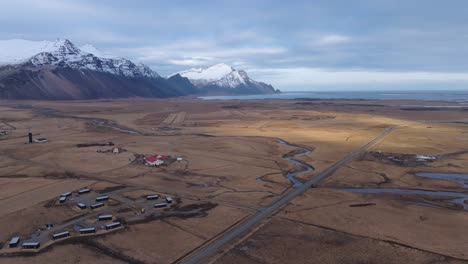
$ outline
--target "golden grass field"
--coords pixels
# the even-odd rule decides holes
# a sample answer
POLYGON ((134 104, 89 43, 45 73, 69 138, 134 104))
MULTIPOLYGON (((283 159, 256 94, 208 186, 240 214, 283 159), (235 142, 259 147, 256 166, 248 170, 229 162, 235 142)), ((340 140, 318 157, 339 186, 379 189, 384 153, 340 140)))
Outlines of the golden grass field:
MULTIPOLYGON (((124 100, 52 102, 38 101, 0 101, 0 129, 10 132, 7 136, 0 136, 0 239, 4 244, 15 234, 27 239, 35 230, 48 223, 61 224, 83 213, 70 206, 50 206, 62 193, 88 187, 99 193, 115 193, 118 188, 134 188, 121 194, 131 202, 153 193, 181 199, 173 211, 208 203, 216 205, 197 215, 180 217, 174 216, 136 222, 116 232, 58 243, 36 253, 0 256, 0 263, 132 263, 176 263, 198 248, 215 239, 247 217, 267 206, 294 187, 285 175, 301 168, 281 158, 297 149, 277 142, 277 137, 312 151, 299 159, 316 169, 298 176, 301 181, 307 180, 375 138, 386 129, 395 126, 399 127, 367 151, 379 153, 440 156, 436 161, 419 165, 403 166, 374 158, 367 152, 347 163, 319 184, 264 221, 260 227, 214 256, 210 261, 214 263, 466 263, 468 259, 465 247, 468 243, 468 213, 443 198, 418 195, 370 194, 351 193, 338 190, 344 188, 399 188, 466 193, 463 184, 414 176, 417 172, 468 173, 468 112, 456 109, 433 111, 408 111, 400 109, 400 105, 429 105, 434 102, 402 101, 303 101, 297 100, 267 101, 206 101, 195 99, 181 98, 164 100, 129 99, 124 100), (138 157, 155 153, 183 158, 159 169, 138 164, 138 157), (110 146, 76 147, 76 144, 110 142, 127 150, 119 154, 98 152, 110 146), (27 134, 30 129, 35 138, 47 137, 48 143, 27 144, 27 134), (372 203, 371 206, 349 207, 361 203, 372 203), (422 206, 419 201, 434 206, 422 206)), ((127 220, 138 216, 136 205, 118 205, 108 210, 122 210, 121 215, 127 220)))

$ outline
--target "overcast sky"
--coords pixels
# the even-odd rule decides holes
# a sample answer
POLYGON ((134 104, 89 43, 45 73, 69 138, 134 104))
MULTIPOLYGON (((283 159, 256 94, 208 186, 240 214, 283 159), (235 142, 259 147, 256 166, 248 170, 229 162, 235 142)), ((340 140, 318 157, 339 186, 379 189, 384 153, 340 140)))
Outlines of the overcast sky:
POLYGON ((221 62, 230 64, 237 68, 246 70, 252 78, 270 83, 283 90, 402 89, 468 89, 468 0, 400 0, 353 0, 276 1, 272 0, 198 1, 129 1, 107 0, 96 1, 38 0, 0 0, 0 39, 19 38, 33 40, 51 40, 64 37, 79 45, 89 43, 105 52, 147 64, 162 75, 194 67, 204 67, 221 62))

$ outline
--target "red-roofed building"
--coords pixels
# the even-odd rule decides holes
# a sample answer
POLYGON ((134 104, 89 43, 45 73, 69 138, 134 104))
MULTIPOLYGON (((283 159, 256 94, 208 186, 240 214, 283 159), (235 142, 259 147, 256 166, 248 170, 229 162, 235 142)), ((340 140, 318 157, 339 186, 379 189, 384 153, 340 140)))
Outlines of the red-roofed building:
POLYGON ((162 155, 154 154, 155 155, 150 155, 145 157, 144 159, 146 163, 146 165, 153 166, 158 166, 162 165, 167 158, 167 156, 166 155, 162 155))

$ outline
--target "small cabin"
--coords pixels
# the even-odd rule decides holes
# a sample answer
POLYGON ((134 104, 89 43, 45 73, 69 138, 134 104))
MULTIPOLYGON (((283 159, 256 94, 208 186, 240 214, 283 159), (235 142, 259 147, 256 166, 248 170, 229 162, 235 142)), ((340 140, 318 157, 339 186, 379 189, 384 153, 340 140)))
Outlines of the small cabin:
POLYGON ((68 231, 64 231, 62 232, 53 234, 52 237, 54 240, 63 238, 68 237, 70 236, 70 232, 68 231))
POLYGON ((90 228, 83 228, 79 230, 80 234, 89 234, 96 233, 96 228, 92 227, 90 228))
POLYGON ((107 221, 112 220, 113 216, 108 214, 109 215, 102 215, 98 216, 98 220, 101 221, 107 221))
POLYGON ((82 203, 77 203, 77 206, 81 209, 83 210, 87 208, 86 204, 82 203))
POLYGON ((108 230, 109 230, 117 228, 121 226, 121 223, 119 222, 114 222, 114 223, 106 225, 105 224, 105 229, 108 230))
POLYGON ((166 197, 165 199, 167 203, 172 203, 173 202, 173 198, 171 197, 166 197))
POLYGON ((20 238, 21 237, 17 236, 12 238, 11 239, 9 242, 9 246, 10 248, 17 247, 19 243, 20 239, 20 238))
POLYGON ((109 200, 109 196, 99 196, 101 197, 97 197, 96 200, 98 202, 106 201, 109 200))
POLYGON ((63 196, 62 195, 59 199, 59 203, 65 203, 67 199, 67 197, 63 196))
POLYGON ((155 200, 159 198, 159 195, 155 194, 153 195, 147 195, 146 198, 148 200, 155 200))
POLYGON ((154 204, 154 208, 162 208, 167 207, 167 203, 156 203, 158 204, 154 204))
POLYGON ((27 249, 36 249, 40 247, 40 243, 38 242, 25 242, 22 244, 22 248, 27 249))
POLYGON ((92 209, 96 209, 104 206, 104 203, 95 203, 97 204, 90 205, 91 210, 92 209))

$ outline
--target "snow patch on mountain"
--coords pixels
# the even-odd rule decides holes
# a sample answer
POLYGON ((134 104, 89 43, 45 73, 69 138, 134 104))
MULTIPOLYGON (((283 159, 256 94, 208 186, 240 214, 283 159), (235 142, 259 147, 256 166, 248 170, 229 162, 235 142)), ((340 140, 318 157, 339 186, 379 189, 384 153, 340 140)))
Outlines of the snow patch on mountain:
POLYGON ((87 53, 89 53, 101 58, 114 58, 116 57, 111 54, 106 52, 101 51, 91 44, 87 44, 80 46, 79 49, 87 53))
POLYGON ((53 51, 54 47, 54 42, 48 41, 33 41, 21 39, 12 39, 8 40, 0 40, 0 64, 16 64, 21 63, 25 61, 31 57, 39 53, 44 52, 49 52, 53 51))
POLYGON ((220 79, 232 72, 234 69, 230 66, 226 64, 222 63, 221 63, 210 67, 206 69, 199 68, 197 69, 190 69, 185 71, 179 72, 180 75, 187 78, 191 80, 196 80, 215 81, 220 79))

